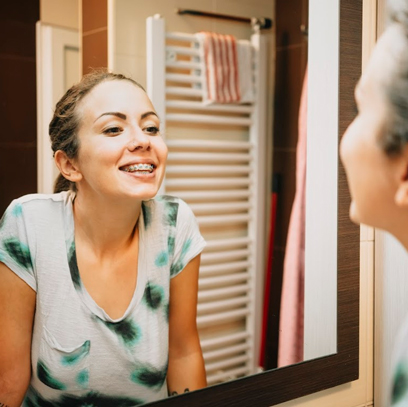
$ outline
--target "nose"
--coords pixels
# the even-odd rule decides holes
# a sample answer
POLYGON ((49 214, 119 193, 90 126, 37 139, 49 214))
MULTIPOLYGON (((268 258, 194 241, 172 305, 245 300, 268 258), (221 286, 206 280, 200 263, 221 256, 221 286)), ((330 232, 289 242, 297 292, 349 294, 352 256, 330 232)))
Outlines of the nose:
POLYGON ((129 151, 139 150, 144 151, 149 151, 151 147, 149 135, 145 134, 145 133, 141 128, 137 127, 131 133, 131 137, 128 146, 129 151))

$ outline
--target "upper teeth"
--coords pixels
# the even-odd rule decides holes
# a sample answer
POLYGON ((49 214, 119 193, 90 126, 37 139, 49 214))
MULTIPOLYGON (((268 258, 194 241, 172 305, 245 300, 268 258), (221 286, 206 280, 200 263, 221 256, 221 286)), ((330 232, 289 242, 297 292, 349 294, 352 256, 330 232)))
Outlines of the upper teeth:
POLYGON ((153 171, 153 165, 149 164, 134 164, 136 165, 131 165, 127 167, 124 168, 124 171, 128 171, 127 172, 140 170, 149 171, 153 171))

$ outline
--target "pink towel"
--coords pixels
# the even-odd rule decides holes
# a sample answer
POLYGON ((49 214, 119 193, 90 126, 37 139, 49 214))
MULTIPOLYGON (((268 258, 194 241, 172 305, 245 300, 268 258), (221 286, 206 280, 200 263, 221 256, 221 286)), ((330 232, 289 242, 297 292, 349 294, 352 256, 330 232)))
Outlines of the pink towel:
POLYGON ((206 86, 204 86, 204 103, 230 103, 239 102, 241 98, 240 94, 239 83, 237 55, 237 48, 236 39, 231 35, 224 35, 208 32, 202 32, 195 34, 202 45, 202 49, 205 66, 205 70, 206 86))
POLYGON ((296 166, 296 191, 289 226, 284 264, 280 317, 278 359, 278 367, 284 366, 303 361, 304 325, 304 278, 305 246, 305 219, 306 155, 307 133, 307 69, 306 69, 300 105, 296 166))

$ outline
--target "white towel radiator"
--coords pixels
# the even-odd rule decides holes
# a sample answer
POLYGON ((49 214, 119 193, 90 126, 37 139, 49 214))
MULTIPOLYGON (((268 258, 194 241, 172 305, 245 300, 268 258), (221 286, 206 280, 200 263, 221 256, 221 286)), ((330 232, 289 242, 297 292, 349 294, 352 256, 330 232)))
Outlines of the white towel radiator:
POLYGON ((190 205, 198 220, 201 230, 208 244, 202 255, 199 281, 198 308, 197 320, 206 367, 208 384, 214 384, 255 373, 258 369, 258 364, 263 292, 264 284, 266 179, 265 174, 266 132, 266 68, 267 56, 265 39, 258 33, 252 35, 251 40, 254 52, 253 76, 255 87, 255 102, 251 105, 204 105, 201 72, 203 62, 200 58, 195 35, 165 31, 165 20, 157 16, 147 19, 147 91, 161 120, 161 125, 169 150, 168 164, 162 192, 182 198, 190 205))

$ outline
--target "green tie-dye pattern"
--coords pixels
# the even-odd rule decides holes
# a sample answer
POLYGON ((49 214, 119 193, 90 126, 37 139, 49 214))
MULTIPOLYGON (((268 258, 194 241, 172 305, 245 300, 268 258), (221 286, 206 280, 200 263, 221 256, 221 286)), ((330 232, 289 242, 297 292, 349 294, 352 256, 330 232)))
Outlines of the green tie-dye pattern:
POLYGON ((190 238, 186 240, 182 248, 181 254, 181 258, 184 258, 189 250, 192 242, 192 238, 191 240, 190 238))
POLYGON ((170 309, 169 304, 168 302, 165 306, 165 314, 167 322, 169 322, 169 313, 170 309))
POLYGON ((396 406, 400 401, 407 397, 408 387, 408 362, 404 360, 398 364, 394 377, 392 393, 392 406, 396 406))
POLYGON ((171 266, 170 271, 170 275, 173 276, 180 272, 185 266, 185 258, 190 248, 192 241, 191 239, 187 239, 184 243, 181 252, 179 260, 171 266))
POLYGON ((62 356, 61 361, 62 365, 69 366, 74 365, 84 358, 85 356, 89 354, 90 348, 90 342, 88 339, 82 346, 74 351, 67 355, 62 356))
POLYGON ((170 235, 168 237, 168 250, 169 256, 173 256, 174 252, 175 242, 175 238, 173 234, 173 230, 170 230, 170 235))
POLYGON ((37 375, 40 381, 49 387, 58 390, 65 390, 66 386, 58 380, 56 378, 52 377, 51 373, 47 367, 42 361, 38 360, 37 365, 37 375))
POLYGON ((78 374, 76 378, 78 385, 85 389, 88 387, 89 383, 89 371, 86 369, 82 369, 78 374))
POLYGON ((143 218, 145 229, 148 229, 151 223, 152 217, 151 210, 149 206, 144 202, 142 202, 142 206, 143 218))
POLYGON ((156 310, 159 308, 161 304, 164 297, 164 292, 163 287, 149 283, 146 286, 144 294, 144 299, 147 304, 151 309, 156 310))
POLYGON ((132 407, 141 405, 147 403, 145 401, 128 397, 112 396, 105 395, 98 392, 92 391, 80 396, 70 395, 62 395, 61 397, 51 400, 44 399, 34 388, 30 386, 26 395, 23 406, 26 407, 132 407))
POLYGON ((176 202, 177 198, 174 197, 170 195, 161 195, 156 198, 159 201, 176 202))
POLYGON ((124 319, 124 320, 114 323, 106 321, 100 320, 102 322, 122 340, 125 345, 129 347, 134 345, 140 340, 141 336, 141 331, 139 326, 133 321, 129 319, 124 319))
POLYGON ((80 276, 78 267, 77 262, 75 244, 74 240, 70 247, 70 249, 68 255, 69 268, 70 270, 71 278, 75 287, 77 290, 81 290, 82 288, 80 276))
POLYGON ((155 261, 155 265, 158 267, 162 267, 167 265, 168 263, 168 253, 164 251, 162 253, 161 251, 157 257, 156 257, 155 261))
POLYGON ((9 239, 4 241, 4 245, 5 249, 11 258, 17 263, 23 267, 28 270, 33 270, 31 255, 28 247, 24 244, 18 240, 14 238, 9 239))
POLYGON ((7 213, 6 211, 0 219, 0 229, 2 228, 6 218, 7 214, 7 213))
POLYGON ((153 388, 157 388, 157 389, 161 388, 166 378, 168 366, 166 365, 163 369, 158 369, 152 366, 142 366, 137 368, 132 372, 130 377, 133 382, 140 384, 147 387, 153 388))
POLYGON ((12 210, 12 214, 16 217, 18 217, 22 215, 22 205, 20 203, 16 203, 13 207, 12 210))
POLYGON ((165 224, 166 224, 172 227, 175 227, 177 223, 178 205, 179 207, 178 203, 174 202, 165 202, 165 207, 164 218, 165 224))

